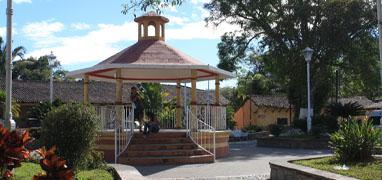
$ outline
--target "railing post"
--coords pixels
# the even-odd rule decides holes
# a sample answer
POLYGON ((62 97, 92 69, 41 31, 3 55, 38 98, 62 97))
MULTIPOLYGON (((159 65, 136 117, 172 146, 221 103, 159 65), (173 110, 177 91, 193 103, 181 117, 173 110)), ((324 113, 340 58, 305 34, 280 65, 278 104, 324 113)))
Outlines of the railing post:
POLYGON ((215 163, 216 157, 216 143, 215 145, 216 141, 215 138, 216 140, 216 133, 215 135, 216 131, 214 129, 213 134, 213 149, 214 161, 215 163))

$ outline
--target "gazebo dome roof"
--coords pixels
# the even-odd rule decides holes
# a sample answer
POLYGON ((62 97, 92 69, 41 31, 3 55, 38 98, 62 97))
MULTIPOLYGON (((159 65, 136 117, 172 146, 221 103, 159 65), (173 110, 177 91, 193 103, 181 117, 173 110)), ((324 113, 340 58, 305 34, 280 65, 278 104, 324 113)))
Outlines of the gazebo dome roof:
POLYGON ((142 64, 163 65, 202 65, 204 64, 195 59, 168 45, 164 41, 154 40, 140 40, 140 41, 101 62, 97 65, 118 64, 142 64))
POLYGON ((89 75, 90 79, 106 81, 110 80, 119 79, 126 81, 153 82, 191 81, 191 79, 203 80, 216 79, 216 77, 222 79, 234 77, 232 73, 209 65, 204 64, 197 60, 168 45, 164 41, 165 37, 164 26, 168 21, 168 19, 153 12, 150 12, 134 20, 138 23, 138 42, 112 56, 92 67, 78 70, 68 73, 68 77, 81 78, 85 75, 89 75), (155 35, 148 34, 149 26, 153 26, 155 31, 155 35), (117 77, 117 70, 119 75, 121 77, 117 77))

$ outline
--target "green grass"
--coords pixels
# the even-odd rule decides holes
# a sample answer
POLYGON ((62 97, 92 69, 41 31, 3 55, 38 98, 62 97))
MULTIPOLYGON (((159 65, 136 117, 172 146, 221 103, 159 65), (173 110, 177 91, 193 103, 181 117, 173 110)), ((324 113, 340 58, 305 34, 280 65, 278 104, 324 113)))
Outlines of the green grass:
MULTIPOLYGON (((15 169, 14 180, 28 180, 32 179, 33 176, 43 172, 39 164, 27 162, 28 163, 22 163, 21 167, 15 169)), ((94 170, 87 170, 79 171, 77 174, 76 178, 80 180, 113 180, 113 178, 111 174, 107 171, 103 169, 96 169, 94 170)))
POLYGON ((377 159, 370 162, 355 163, 349 164, 345 164, 351 169, 347 170, 335 170, 334 167, 339 165, 341 166, 344 164, 337 163, 333 157, 327 157, 323 158, 307 160, 303 160, 295 161, 293 163, 318 169, 335 173, 347 176, 358 178, 364 180, 381 180, 382 178, 382 159, 377 159))

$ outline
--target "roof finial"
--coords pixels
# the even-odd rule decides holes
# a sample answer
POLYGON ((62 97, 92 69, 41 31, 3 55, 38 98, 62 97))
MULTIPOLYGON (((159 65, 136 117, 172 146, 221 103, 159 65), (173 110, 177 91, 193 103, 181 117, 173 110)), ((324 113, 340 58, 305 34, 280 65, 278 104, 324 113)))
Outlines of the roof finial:
POLYGON ((155 11, 151 11, 141 16, 134 19, 134 21, 138 23, 138 40, 145 40, 149 39, 156 40, 163 40, 164 42, 165 36, 165 23, 169 22, 169 20, 165 17, 158 15, 155 11))

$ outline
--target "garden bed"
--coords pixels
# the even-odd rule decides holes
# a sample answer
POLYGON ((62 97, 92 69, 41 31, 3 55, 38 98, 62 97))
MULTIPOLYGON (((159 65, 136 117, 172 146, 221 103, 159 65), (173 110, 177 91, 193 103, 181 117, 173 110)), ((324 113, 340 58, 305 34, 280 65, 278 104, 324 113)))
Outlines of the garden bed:
MULTIPOLYGON (((77 173, 76 178, 80 180, 95 179, 111 180, 116 179, 120 179, 118 175, 112 167, 108 167, 104 168, 91 170, 81 170, 77 173)), ((24 164, 23 162, 21 167, 15 169, 14 179, 17 180, 32 179, 33 176, 43 172, 39 164, 34 163, 30 162, 25 162, 24 164)))
POLYGON ((345 165, 349 167, 349 170, 337 170, 333 167, 337 166, 341 166, 344 164, 339 164, 335 161, 333 157, 322 157, 324 158, 320 158, 301 160, 293 161, 293 163, 300 165, 330 172, 360 179, 371 179, 380 180, 382 177, 382 160, 381 158, 377 158, 369 162, 363 162, 347 164, 345 165))
POLYGON ((258 138, 257 141, 257 146, 260 147, 264 147, 283 148, 304 149, 328 149, 329 147, 328 138, 318 138, 310 136, 300 136, 296 137, 278 137, 258 138))
MULTIPOLYGON (((348 180, 357 180, 354 178, 350 177, 317 169, 292 163, 291 162, 293 161, 281 160, 270 161, 271 175, 270 179, 275 180, 294 179, 315 180, 319 179, 322 180, 331 180, 335 179, 348 180)), ((297 159, 300 160, 308 160, 329 157, 327 156, 313 156, 308 159, 297 159)))

